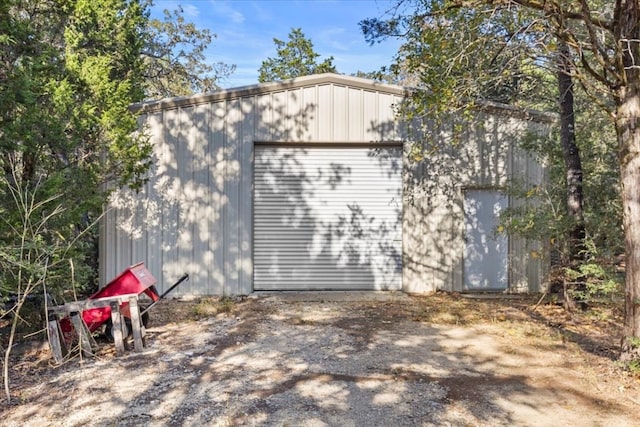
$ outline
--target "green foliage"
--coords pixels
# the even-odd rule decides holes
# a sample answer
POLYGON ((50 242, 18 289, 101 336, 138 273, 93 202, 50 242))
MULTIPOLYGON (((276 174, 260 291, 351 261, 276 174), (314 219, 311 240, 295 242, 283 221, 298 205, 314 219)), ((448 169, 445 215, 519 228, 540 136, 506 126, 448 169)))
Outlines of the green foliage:
MULTIPOLYGON (((610 118, 597 106, 593 104, 583 91, 577 90, 576 95, 576 139, 583 167, 584 209, 584 221, 587 234, 585 258, 601 257, 609 259, 624 252, 621 203, 618 180, 616 136, 610 118)), ((559 254, 563 263, 568 262, 570 251, 566 237, 576 224, 567 214, 566 203, 566 171, 562 156, 561 147, 556 143, 558 136, 554 133, 547 138, 531 135, 520 142, 520 147, 529 152, 547 167, 547 182, 539 187, 527 187, 518 182, 509 183, 509 194, 521 202, 517 206, 507 209, 502 216, 501 222, 506 231, 528 238, 550 242, 551 250, 559 254)))
POLYGON ((633 348, 640 348, 640 337, 631 337, 627 338, 627 340, 628 345, 629 345, 633 348))
POLYGON ((175 11, 164 10, 164 19, 149 19, 144 39, 143 54, 146 97, 150 99, 174 96, 183 96, 201 92, 208 92, 218 89, 218 82, 227 77, 235 70, 235 65, 228 65, 221 62, 210 64, 205 56, 205 51, 214 36, 208 29, 200 30, 192 23, 186 22, 180 5, 175 11))
POLYGON ((68 288, 70 283, 74 284, 75 272, 73 259, 83 254, 74 243, 78 240, 67 241, 55 226, 58 219, 63 216, 65 209, 61 195, 46 196, 47 190, 41 180, 24 184, 17 175, 18 169, 14 167, 7 175, 0 175, 0 190, 5 201, 12 203, 11 210, 0 204, 0 228, 3 232, 0 248, 0 294, 13 296, 13 305, 8 312, 2 311, 2 317, 11 314, 10 323, 11 327, 3 350, 3 375, 6 397, 10 400, 9 375, 9 363, 11 350, 19 324, 23 318, 22 314, 26 301, 35 294, 43 295, 68 288))
POLYGON ((384 20, 378 19, 369 19, 359 22, 366 39, 371 43, 386 37, 400 36, 405 40, 389 70, 409 85, 417 88, 411 107, 419 115, 425 115, 438 123, 442 122, 440 116, 457 108, 467 108, 481 99, 509 103, 521 102, 528 94, 539 93, 538 80, 535 75, 540 58, 534 47, 546 37, 535 29, 533 17, 515 8, 500 8, 495 10, 493 6, 479 4, 470 9, 450 7, 447 3, 436 0, 407 2, 411 8, 410 13, 393 15, 384 20))
POLYGON ((310 39, 307 39, 300 28, 293 28, 289 34, 289 41, 287 42, 274 38, 273 40, 276 46, 277 55, 274 59, 270 57, 262 62, 259 72, 259 82, 263 82, 278 81, 303 76, 322 73, 335 73, 336 69, 332 62, 334 57, 327 58, 320 63, 316 62, 320 55, 313 50, 313 45, 310 39))
POLYGON ((623 287, 622 277, 610 266, 605 266, 600 260, 592 259, 588 261, 580 264, 574 268, 566 268, 565 271, 566 278, 570 281, 584 283, 584 287, 577 288, 572 291, 572 296, 576 299, 582 301, 587 301, 604 298, 609 299, 619 296, 623 287))
MULTIPOLYGON (((9 295, 17 302, 13 309, 12 341, 23 303, 30 294, 47 291, 56 295, 59 301, 75 297, 76 293, 92 290, 97 284, 97 231, 95 226, 112 187, 123 186, 138 190, 143 185, 150 162, 151 146, 146 135, 139 131, 137 117, 129 109, 131 104, 141 101, 157 87, 148 81, 151 76, 175 83, 170 90, 191 90, 196 87, 211 87, 210 77, 196 79, 190 74, 206 70, 202 51, 210 39, 207 32, 199 32, 176 12, 162 24, 148 19, 148 2, 144 0, 70 0, 46 2, 38 0, 4 0, 0 5, 0 300, 8 300, 9 295), (194 49, 187 53, 169 54, 181 44, 195 43, 194 49), (158 62, 149 61, 149 52, 159 54, 158 62)), ((5 387, 8 396, 8 346, 5 356, 5 387)))
MULTIPOLYGON (((211 38, 208 32, 198 30, 191 24, 185 22, 180 11, 165 14, 165 21, 149 20, 148 0, 76 0, 56 2, 43 2, 35 0, 7 0, 0 3, 0 166, 5 178, 0 187, 0 209, 4 220, 0 225, 0 245, 8 249, 16 247, 16 234, 23 218, 16 207, 10 186, 33 192, 34 205, 53 197, 62 200, 63 209, 48 219, 47 230, 40 236, 47 244, 75 242, 65 255, 76 260, 76 278, 90 287, 95 285, 97 229, 87 230, 100 216, 110 190, 116 186, 127 186, 137 190, 143 185, 150 162, 151 146, 146 135, 139 130, 138 119, 129 109, 130 105, 153 95, 163 96, 187 93, 192 90, 212 88, 214 76, 196 76, 211 70, 204 62, 203 51, 211 38), (178 49, 192 43, 192 49, 178 49)), ((55 274, 50 270, 50 282, 68 288, 68 271, 55 274)), ((3 293, 15 291, 13 282, 2 282, 3 293)))
MULTIPOLYGON (((536 26, 535 15, 524 13, 517 8, 497 8, 479 3, 470 8, 452 7, 449 3, 436 0, 404 2, 387 18, 363 20, 360 24, 367 40, 373 42, 388 37, 402 37, 403 43, 388 71, 400 82, 413 88, 408 101, 398 107, 406 122, 411 123, 409 139, 413 141, 412 158, 428 175, 421 183, 427 195, 441 194, 453 205, 459 193, 460 164, 454 159, 462 157, 460 141, 465 138, 474 137, 474 133, 487 134, 487 129, 482 129, 486 116, 480 112, 483 106, 493 102, 507 103, 517 107, 547 107, 553 105, 552 76, 540 66, 546 64, 539 47, 546 45, 547 35, 536 26)), ((510 230, 518 229, 530 235, 538 222, 540 212, 530 211, 525 215, 512 211, 510 230)), ((501 145, 495 149, 502 153, 508 152, 511 136, 503 133, 500 139, 492 142, 501 145)), ((436 201, 435 197, 426 197, 427 202, 436 201)), ((532 189, 518 189, 525 193, 532 189)))
POLYGON ((625 358, 622 362, 624 367, 630 371, 634 375, 640 377, 640 337, 632 336, 626 338, 627 354, 625 358), (630 355, 634 355, 630 357, 630 355))
POLYGON ((384 72, 382 69, 378 71, 368 72, 361 71, 357 71, 353 76, 367 79, 372 80, 383 83, 390 84, 402 84, 401 78, 400 80, 393 74, 388 72, 384 72))
MULTIPOLYGON (((65 251, 65 259, 75 259, 77 280, 93 286, 91 270, 95 267, 94 239, 96 231, 85 231, 100 215, 111 184, 138 188, 144 183, 151 147, 144 135, 139 133, 137 119, 129 110, 129 105, 144 98, 144 80, 141 53, 147 21, 143 8, 138 1, 110 0, 82 0, 63 2, 15 1, 3 2, 4 11, 0 15, 0 26, 5 37, 0 65, 0 166, 4 179, 0 181, 0 210, 3 220, 0 224, 0 246, 5 248, 8 257, 21 247, 19 240, 25 213, 16 206, 16 194, 31 194, 30 205, 44 208, 53 197, 62 203, 53 216, 44 211, 41 215, 47 218, 47 223, 31 241, 55 247, 75 243, 65 251)), ((69 263, 57 259, 49 258, 48 279, 52 288, 69 289, 69 263)), ((7 277, 12 271, 5 270, 3 292, 16 293, 20 283, 7 277)))
POLYGON ((640 375, 640 359, 633 359, 627 363, 627 368, 632 374, 636 375, 640 375))

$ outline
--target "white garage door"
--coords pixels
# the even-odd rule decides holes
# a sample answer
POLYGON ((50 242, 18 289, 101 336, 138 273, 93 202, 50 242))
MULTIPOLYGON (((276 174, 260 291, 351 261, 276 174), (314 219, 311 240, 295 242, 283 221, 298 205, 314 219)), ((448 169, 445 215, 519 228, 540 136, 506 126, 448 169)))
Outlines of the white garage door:
POLYGON ((254 290, 401 290, 402 216, 401 147, 372 148, 354 147, 307 147, 255 145, 254 197, 254 290))

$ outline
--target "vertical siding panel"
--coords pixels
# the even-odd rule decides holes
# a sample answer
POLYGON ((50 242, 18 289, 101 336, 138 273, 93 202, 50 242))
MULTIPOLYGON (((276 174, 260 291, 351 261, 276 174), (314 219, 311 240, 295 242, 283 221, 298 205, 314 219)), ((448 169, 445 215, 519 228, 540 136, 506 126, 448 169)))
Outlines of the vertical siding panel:
MULTIPOLYGON (((518 292, 539 291, 548 269, 548 262, 547 251, 541 242, 522 239, 514 237, 512 241, 513 245, 512 256, 512 290, 518 292)), ((514 149, 510 160, 511 164, 509 170, 511 179, 524 180, 524 185, 528 188, 539 185, 544 181, 544 169, 530 154, 518 149, 514 149)), ((512 120, 511 129, 522 127, 522 123, 512 120)), ((511 205, 515 207, 523 205, 523 201, 512 200, 511 205)), ((526 129, 520 129, 521 134, 526 129)))
POLYGON ((239 232, 239 246, 240 250, 238 267, 239 273, 237 294, 248 294, 252 291, 253 269, 253 255, 252 246, 253 238, 252 215, 253 189, 253 146, 254 136, 253 132, 255 119, 255 97, 242 98, 240 106, 242 117, 241 137, 239 157, 240 173, 240 182, 239 187, 240 191, 238 224, 239 232))
POLYGON ((212 226, 210 210, 213 204, 211 183, 209 171, 212 165, 210 140, 211 136, 209 121, 210 117, 211 104, 204 104, 196 107, 196 123, 198 134, 194 180, 198 185, 198 211, 196 215, 197 227, 194 235, 196 259, 192 260, 200 271, 199 281, 196 285, 200 295, 213 295, 213 273, 210 244, 212 226))
MULTIPOLYGON (((528 288, 531 292, 541 292, 549 273, 550 267, 549 248, 547 242, 541 241, 536 241, 532 243, 532 247, 538 256, 535 260, 535 262, 530 263, 530 267, 533 271, 530 272, 530 280, 528 288)), ((537 186, 543 185, 547 179, 544 167, 532 156, 530 156, 529 161, 530 167, 528 168, 532 171, 531 178, 532 182, 537 186)), ((544 130, 540 129, 541 133, 544 130)))
POLYGON ((135 194, 132 198, 133 208, 133 216, 132 221, 135 232, 131 239, 132 245, 132 252, 131 263, 146 262, 146 250, 145 225, 144 216, 145 212, 144 199, 145 195, 143 191, 136 198, 135 194))
POLYGON ((120 267, 120 258, 119 254, 122 249, 120 246, 119 238, 118 221, 118 211, 116 208, 112 208, 111 218, 112 220, 112 224, 111 228, 112 230, 113 252, 113 256, 114 262, 111 269, 110 273, 105 278, 105 282, 102 284, 104 285, 114 278, 118 272, 120 267))
POLYGON ((451 201, 447 200, 446 196, 439 195, 437 196, 431 196, 432 202, 430 217, 425 232, 427 241, 428 255, 425 261, 433 273, 434 287, 437 289, 452 290, 453 279, 456 266, 460 251, 456 244, 453 234, 453 230, 459 227, 460 217, 454 217, 454 213, 451 207, 451 201))
MULTIPOLYGON (((509 274, 510 288, 514 291, 528 288, 528 282, 529 276, 527 272, 527 245, 525 240, 514 236, 510 239, 509 246, 510 265, 509 274)), ((525 159, 524 154, 521 150, 511 149, 509 155, 509 181, 515 180, 520 181, 524 180, 523 184, 527 184, 528 178, 527 163, 525 159)), ((522 201, 514 198, 510 198, 510 207, 517 207, 522 206, 522 201)))
POLYGON ((380 130, 375 139, 382 141, 391 141, 400 139, 396 130, 396 126, 394 114, 394 98, 391 94, 378 94, 379 104, 379 114, 380 130))
POLYGON ((162 276, 155 278, 160 281, 162 290, 167 290, 177 272, 175 271, 178 253, 178 247, 177 232, 180 226, 178 216, 178 211, 176 202, 180 183, 178 172, 180 164, 179 154, 182 148, 180 142, 180 109, 166 111, 164 119, 164 143, 162 149, 162 167, 164 171, 161 190, 163 195, 162 212, 162 276))
POLYGON ((363 103, 363 89, 347 88, 348 94, 347 127, 347 141, 363 141, 364 130, 363 103))
MULTIPOLYGON (((117 265, 116 273, 123 270, 131 264, 131 240, 125 231, 117 230, 117 265)), ((122 204, 116 211, 116 222, 117 226, 126 221, 130 221, 131 213, 129 208, 122 204)), ((122 195, 121 189, 118 193, 122 195)))
POLYGON ((465 181, 463 185, 472 186, 482 186, 487 185, 484 174, 486 162, 484 150, 484 126, 481 124, 475 126, 467 132, 462 135, 462 141, 465 141, 466 150, 464 150, 466 157, 469 161, 468 164, 473 166, 465 170, 465 181))
POLYGON ((450 260, 452 272, 451 279, 451 283, 442 284, 440 289, 444 289, 452 291, 462 291, 464 282, 464 249, 465 245, 464 200, 464 193, 460 187, 456 198, 449 208, 451 221, 451 245, 450 260))
POLYGON ((255 135, 255 139, 259 141, 267 141, 272 140, 272 115, 273 107, 271 98, 271 94, 267 93, 268 94, 261 94, 256 96, 255 100, 256 106, 255 135))
POLYGON ((206 160, 208 133, 206 118, 206 110, 204 106, 195 106, 183 109, 181 116, 181 131, 182 149, 179 157, 181 162, 180 171, 181 180, 180 203, 180 219, 181 227, 179 231, 179 267, 178 277, 185 272, 189 273, 191 280, 179 288, 179 293, 183 295, 200 295, 208 288, 208 270, 201 260, 208 244, 208 229, 206 216, 201 214, 205 211, 208 202, 208 166, 206 160))
POLYGON ((317 86, 310 87, 301 89, 302 99, 302 113, 305 118, 301 135, 301 139, 305 141, 318 141, 318 111, 317 90, 317 86))
POLYGON ((110 267, 113 263, 113 259, 111 253, 113 244, 111 240, 110 223, 109 224, 110 215, 108 212, 108 204, 105 208, 103 205, 103 216, 99 224, 98 261, 98 283, 101 287, 105 282, 105 277, 106 279, 110 267))
POLYGON ((412 143, 407 143, 404 148, 403 167, 403 255, 403 290, 412 293, 418 293, 437 290, 433 285, 433 276, 431 270, 427 268, 426 263, 428 252, 425 229, 428 216, 428 202, 427 195, 421 190, 419 180, 423 175, 421 165, 409 161, 412 143))
POLYGON ((103 286, 113 276, 116 269, 116 265, 117 261, 116 256, 117 252, 116 225, 116 214, 115 209, 108 205, 105 212, 103 221, 101 223, 101 231, 100 260, 101 258, 100 266, 101 270, 100 275, 100 286, 103 286))
POLYGON ((506 186, 509 180, 508 172, 510 160, 513 156, 512 150, 512 146, 518 142, 522 135, 524 129, 520 128, 518 121, 511 118, 500 117, 493 115, 496 125, 496 136, 491 140, 486 142, 492 146, 493 154, 492 158, 494 162, 492 166, 495 175, 492 181, 493 186, 500 187, 506 186))
POLYGON ((349 123, 349 101, 347 88, 343 86, 330 85, 331 90, 328 108, 333 108, 332 115, 333 113, 332 134, 330 142, 348 141, 349 123))
POLYGON ((209 180, 212 191, 212 204, 208 207, 207 215, 212 225, 209 235, 209 249, 212 255, 213 283, 213 289, 214 295, 223 295, 226 287, 225 265, 226 253, 226 243, 225 226, 228 197, 226 193, 226 168, 227 164, 226 143, 226 101, 219 101, 211 105, 210 134, 210 147, 212 159, 212 166, 209 172, 209 180))
POLYGON ((334 109, 333 107, 332 86, 328 85, 319 85, 317 89, 317 111, 316 118, 318 130, 317 137, 319 141, 325 141, 330 142, 334 140, 334 116, 336 108, 337 109, 341 107, 337 103, 334 109))
POLYGON ((225 228, 225 276, 226 282, 224 295, 233 295, 238 293, 240 249, 240 241, 239 237, 240 229, 239 213, 240 195, 240 157, 239 153, 240 149, 242 128, 241 105, 238 99, 228 101, 226 116, 226 135, 225 146, 226 172, 225 191, 228 201, 225 212, 224 224, 225 228))
POLYGON ((115 251, 115 264, 114 273, 106 277, 108 283, 116 274, 133 263, 135 244, 134 239, 138 238, 135 227, 136 223, 135 215, 136 213, 136 200, 128 190, 124 189, 117 189, 110 194, 110 209, 113 214, 114 223, 115 251))
MULTIPOLYGON (((145 239, 146 251, 144 260, 147 268, 156 278, 161 271, 157 253, 158 249, 159 212, 158 211, 159 201, 153 186, 156 177, 152 175, 149 181, 146 183, 144 191, 144 212, 141 218, 144 222, 143 226, 145 239)), ((152 170, 156 169, 152 166, 152 170)))
POLYGON ((272 140, 277 141, 290 141, 291 137, 287 117, 288 112, 287 107, 287 98, 285 92, 276 92, 271 95, 272 109, 272 119, 273 121, 271 125, 273 130, 272 133, 272 140))
POLYGON ((303 93, 302 89, 286 90, 286 100, 287 110, 286 114, 287 118, 286 123, 287 129, 290 129, 289 139, 293 141, 300 141, 304 140, 305 129, 308 123, 306 114, 304 113, 302 97, 303 93))
MULTIPOLYGON (((179 125, 178 147, 176 151, 178 165, 177 172, 177 179, 174 185, 177 221, 175 255, 174 262, 168 280, 168 285, 172 284, 182 274, 185 267, 195 276, 197 272, 191 271, 190 261, 193 256, 193 225, 190 219, 190 212, 192 208, 193 190, 193 144, 191 137, 193 107, 184 107, 179 110, 179 125)), ((191 293, 195 280, 191 280, 176 290, 176 295, 187 295, 191 293)))
POLYGON ((495 131, 492 117, 482 114, 482 117, 478 126, 476 126, 475 139, 477 150, 474 154, 478 159, 478 169, 473 173, 479 178, 474 185, 481 187, 490 186, 493 184, 492 179, 493 171, 491 170, 492 156, 492 151, 491 153, 492 144, 488 144, 486 139, 491 139, 495 131))
POLYGON ((157 280, 161 280, 162 265, 161 260, 161 250, 162 246, 161 239, 162 235, 161 228, 162 221, 161 216, 161 211, 162 201, 157 188, 158 182, 160 178, 158 165, 163 144, 162 140, 164 125, 163 119, 164 115, 162 111, 152 113, 147 121, 151 138, 150 141, 153 146, 153 163, 149 170, 150 178, 146 185, 146 202, 145 225, 148 246, 147 250, 146 265, 149 270, 157 280))
POLYGON ((510 291, 526 291, 528 287, 528 278, 529 278, 527 262, 528 254, 528 245, 526 240, 520 238, 512 237, 509 242, 510 264, 510 278, 510 291))
POLYGON ((383 126, 379 113, 379 93, 363 90, 361 91, 363 102, 362 122, 358 127, 362 129, 361 141, 373 141, 380 140, 383 133, 382 125, 383 126))
POLYGON ((115 265, 112 273, 107 279, 105 284, 115 277, 117 273, 122 267, 122 256, 124 249, 122 243, 121 234, 119 230, 118 231, 118 226, 121 214, 119 208, 114 208, 113 212, 113 216, 115 227, 114 237, 115 245, 115 251, 114 255, 115 261, 115 265))
POLYGON ((392 102, 391 109, 391 115, 394 122, 394 127, 392 139, 397 140, 406 140, 407 136, 406 129, 406 124, 403 124, 399 118, 397 113, 402 103, 402 98, 398 96, 394 95, 390 97, 392 102))

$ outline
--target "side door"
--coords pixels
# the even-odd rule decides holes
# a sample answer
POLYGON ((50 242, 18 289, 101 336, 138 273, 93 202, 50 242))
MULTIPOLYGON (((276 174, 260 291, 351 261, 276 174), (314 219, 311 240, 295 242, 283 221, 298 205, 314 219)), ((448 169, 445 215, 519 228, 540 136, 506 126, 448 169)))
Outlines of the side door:
POLYGON ((505 235, 496 233, 500 212, 507 207, 507 197, 499 191, 493 190, 481 190, 474 189, 465 191, 464 200, 465 234, 464 265, 464 279, 463 290, 468 291, 505 291, 508 287, 508 240, 505 235))

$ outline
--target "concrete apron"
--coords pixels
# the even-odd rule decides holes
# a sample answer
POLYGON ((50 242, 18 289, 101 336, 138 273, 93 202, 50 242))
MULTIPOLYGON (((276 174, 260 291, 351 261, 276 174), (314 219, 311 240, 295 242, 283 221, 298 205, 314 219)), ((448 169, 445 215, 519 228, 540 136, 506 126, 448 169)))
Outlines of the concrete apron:
POLYGON ((249 295, 248 298, 263 299, 267 299, 286 302, 386 302, 405 301, 410 298, 406 293, 398 291, 256 291, 249 295))

